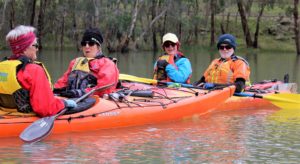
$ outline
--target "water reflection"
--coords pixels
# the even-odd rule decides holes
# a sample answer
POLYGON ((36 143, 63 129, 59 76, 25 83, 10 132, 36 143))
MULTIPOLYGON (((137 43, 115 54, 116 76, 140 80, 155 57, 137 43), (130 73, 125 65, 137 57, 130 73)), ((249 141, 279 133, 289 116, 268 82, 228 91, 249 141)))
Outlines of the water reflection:
POLYGON ((300 162, 299 156, 300 146, 300 124, 293 122, 284 123, 273 120, 268 116, 275 115, 278 110, 268 110, 258 109, 256 110, 241 110, 217 112, 191 120, 161 124, 136 127, 115 129, 78 133, 61 134, 49 136, 45 141, 34 144, 23 144, 18 138, 2 138, 0 148, 0 163, 10 162, 15 163, 142 163, 249 163, 273 163, 300 162))
MULTIPOLYGON (((282 149, 289 149, 290 144, 284 145, 292 140, 294 142, 300 141, 295 137, 290 136, 287 138, 279 137, 275 138, 274 136, 278 136, 278 131, 285 130, 286 134, 292 135, 299 132, 293 130, 289 130, 289 127, 274 126, 266 121, 266 117, 276 111, 268 110, 245 110, 241 111, 231 111, 215 113, 192 120, 155 125, 127 128, 96 131, 92 132, 63 134, 50 136, 42 142, 34 144, 24 144, 16 138, 12 139, 1 139, 0 152, 0 162, 21 162, 31 163, 35 162, 66 163, 134 163, 199 163, 227 163, 254 162, 261 162, 267 159, 271 160, 283 157, 281 153, 282 149)), ((295 155, 297 151, 291 151, 288 157, 295 155)))

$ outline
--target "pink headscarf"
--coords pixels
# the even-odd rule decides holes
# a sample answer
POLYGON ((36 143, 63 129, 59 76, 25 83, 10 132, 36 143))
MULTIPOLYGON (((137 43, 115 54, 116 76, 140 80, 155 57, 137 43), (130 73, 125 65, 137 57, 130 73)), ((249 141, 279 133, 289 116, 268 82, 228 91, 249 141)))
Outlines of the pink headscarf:
POLYGON ((11 40, 9 40, 9 43, 12 51, 14 55, 18 55, 23 53, 26 49, 28 47, 33 43, 36 37, 36 36, 33 32, 29 32, 29 33, 22 35, 21 35, 15 39, 11 40))

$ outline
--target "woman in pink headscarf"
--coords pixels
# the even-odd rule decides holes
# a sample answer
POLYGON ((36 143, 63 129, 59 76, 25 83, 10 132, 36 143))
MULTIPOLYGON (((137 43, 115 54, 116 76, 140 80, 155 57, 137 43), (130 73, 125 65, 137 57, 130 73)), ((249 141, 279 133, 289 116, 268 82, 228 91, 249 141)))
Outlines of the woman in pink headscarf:
POLYGON ((50 77, 42 63, 35 61, 37 58, 38 45, 34 27, 20 25, 10 31, 6 36, 6 40, 9 44, 13 54, 5 60, 0 62, 0 107, 9 108, 16 108, 20 112, 27 113, 32 111, 42 117, 54 115, 66 107, 76 107, 76 103, 72 100, 64 100, 54 97, 51 87, 51 82, 50 77))

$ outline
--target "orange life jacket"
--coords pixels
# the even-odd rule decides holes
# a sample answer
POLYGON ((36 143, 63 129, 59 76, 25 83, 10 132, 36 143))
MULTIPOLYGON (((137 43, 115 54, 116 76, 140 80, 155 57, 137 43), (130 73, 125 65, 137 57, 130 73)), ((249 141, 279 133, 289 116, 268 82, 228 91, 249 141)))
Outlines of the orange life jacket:
POLYGON ((233 55, 231 58, 227 59, 220 58, 213 61, 204 73, 205 81, 210 83, 227 84, 234 83, 237 78, 242 78, 246 80, 246 84, 251 82, 250 81, 250 69, 249 65, 247 61, 241 57, 233 55))

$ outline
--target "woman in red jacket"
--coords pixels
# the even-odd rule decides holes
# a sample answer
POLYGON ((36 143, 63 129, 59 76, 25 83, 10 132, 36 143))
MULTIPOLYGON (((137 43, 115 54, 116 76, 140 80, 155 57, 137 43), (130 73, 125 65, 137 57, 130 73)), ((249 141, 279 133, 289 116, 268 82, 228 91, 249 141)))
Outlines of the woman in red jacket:
POLYGON ((56 114, 66 107, 77 107, 75 101, 71 100, 64 100, 54 97, 51 86, 51 81, 50 77, 42 63, 35 61, 37 58, 38 45, 34 27, 21 25, 13 29, 7 34, 6 39, 9 44, 13 54, 5 60, 0 62, 0 106, 6 108, 16 108, 20 112, 27 113, 32 111, 42 117, 56 114))
POLYGON ((71 61, 67 70, 59 80, 55 84, 55 91, 63 96, 70 97, 79 97, 88 92, 94 88, 102 87, 102 86, 110 84, 114 84, 113 86, 105 90, 94 93, 100 96, 113 92, 116 88, 118 81, 119 71, 115 63, 109 58, 104 56, 102 52, 101 46, 103 42, 103 38, 99 29, 95 28, 90 28, 85 31, 81 43, 83 54, 83 56, 76 58, 71 61))

